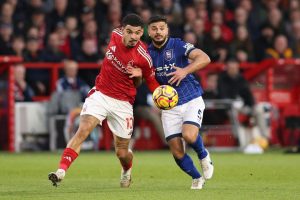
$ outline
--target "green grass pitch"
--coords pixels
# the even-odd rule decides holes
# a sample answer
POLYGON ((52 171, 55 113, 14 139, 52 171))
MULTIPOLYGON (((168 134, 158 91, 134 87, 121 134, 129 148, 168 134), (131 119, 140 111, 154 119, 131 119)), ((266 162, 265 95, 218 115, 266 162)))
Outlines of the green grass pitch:
MULTIPOLYGON (((70 199, 74 200, 79 199, 96 199, 113 200, 138 199, 145 200, 150 199, 161 200, 216 199, 300 199, 300 155, 288 155, 281 152, 271 152, 260 155, 246 155, 239 153, 211 153, 215 168, 215 173, 212 180, 207 181, 203 190, 194 191, 190 190, 191 179, 178 168, 168 151, 156 151, 154 152, 135 152, 133 175, 133 183, 129 189, 119 188, 120 165, 113 152, 92 152, 82 153, 69 170, 65 179, 59 187, 53 187, 47 179, 47 174, 56 169, 60 157, 60 153, 24 153, 18 154, 0 153, 0 199, 6 199, 10 200, 19 199, 28 199, 33 200, 40 199, 44 200, 49 199, 53 200, 70 199)), ((196 156, 192 151, 191 154, 198 168, 200 168, 196 160, 196 156)))

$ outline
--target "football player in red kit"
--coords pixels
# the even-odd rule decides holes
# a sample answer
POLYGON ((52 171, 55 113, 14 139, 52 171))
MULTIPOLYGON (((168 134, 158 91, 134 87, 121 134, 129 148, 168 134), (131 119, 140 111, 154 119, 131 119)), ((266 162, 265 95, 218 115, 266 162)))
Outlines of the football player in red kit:
POLYGON ((143 33, 143 23, 141 18, 137 15, 133 14, 128 14, 122 21, 122 28, 117 28, 112 31, 111 37, 100 72, 96 79, 95 86, 89 93, 82 108, 79 128, 74 136, 68 143, 66 148, 63 153, 60 161, 58 171, 49 173, 48 178, 55 187, 63 179, 67 170, 78 155, 80 151, 81 145, 93 129, 99 124, 101 125, 103 120, 107 119, 108 125, 113 134, 116 155, 119 159, 122 166, 120 185, 122 187, 129 187, 131 182, 131 173, 133 156, 132 151, 128 149, 129 142, 133 129, 133 109, 132 105, 134 101, 136 93, 136 83, 141 81, 142 73, 150 90, 153 91, 159 85, 155 79, 151 58, 148 53, 145 46, 140 40, 143 33))

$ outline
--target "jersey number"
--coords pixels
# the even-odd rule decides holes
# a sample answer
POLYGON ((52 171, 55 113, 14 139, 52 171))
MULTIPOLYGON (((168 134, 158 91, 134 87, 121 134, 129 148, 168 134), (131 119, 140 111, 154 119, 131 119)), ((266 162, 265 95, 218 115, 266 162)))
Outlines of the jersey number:
POLYGON ((199 120, 201 120, 201 116, 202 112, 199 108, 197 116, 199 120))
POLYGON ((130 117, 126 118, 127 125, 127 129, 133 129, 133 117, 130 117))

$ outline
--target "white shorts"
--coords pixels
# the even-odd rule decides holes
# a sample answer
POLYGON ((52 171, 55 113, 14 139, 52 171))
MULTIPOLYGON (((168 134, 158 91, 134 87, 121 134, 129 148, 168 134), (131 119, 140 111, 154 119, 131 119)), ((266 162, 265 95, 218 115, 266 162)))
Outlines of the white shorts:
POLYGON ((184 104, 177 106, 170 110, 163 110, 162 113, 162 120, 165 137, 167 141, 173 138, 174 137, 182 136, 182 128, 183 124, 192 124, 200 128, 202 123, 203 114, 205 107, 204 101, 203 100, 201 96, 188 102, 184 104))
POLYGON ((98 124, 102 125, 102 121, 107 118, 108 125, 112 133, 122 138, 127 138, 127 139, 131 138, 132 133, 133 129, 133 107, 129 102, 115 99, 104 94, 99 91, 96 91, 86 98, 80 115, 91 115, 97 118, 101 122, 98 124))

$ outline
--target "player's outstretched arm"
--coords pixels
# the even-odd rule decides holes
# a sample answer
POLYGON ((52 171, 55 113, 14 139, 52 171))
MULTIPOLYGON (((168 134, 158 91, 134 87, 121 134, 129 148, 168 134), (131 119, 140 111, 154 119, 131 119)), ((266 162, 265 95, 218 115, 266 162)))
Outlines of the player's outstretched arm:
POLYGON ((176 84, 177 87, 180 83, 188 74, 193 73, 198 70, 205 67, 206 65, 210 63, 210 59, 208 55, 201 50, 199 49, 194 49, 189 53, 188 57, 191 61, 191 63, 185 67, 183 68, 181 68, 174 66, 175 71, 172 72, 167 74, 167 76, 173 76, 169 79, 168 83, 172 85, 175 84, 176 84))
POLYGON ((191 51, 188 56, 189 60, 192 62, 183 69, 187 72, 187 74, 193 73, 203 68, 211 62, 210 58, 209 57, 206 53, 199 49, 195 49, 191 51))

